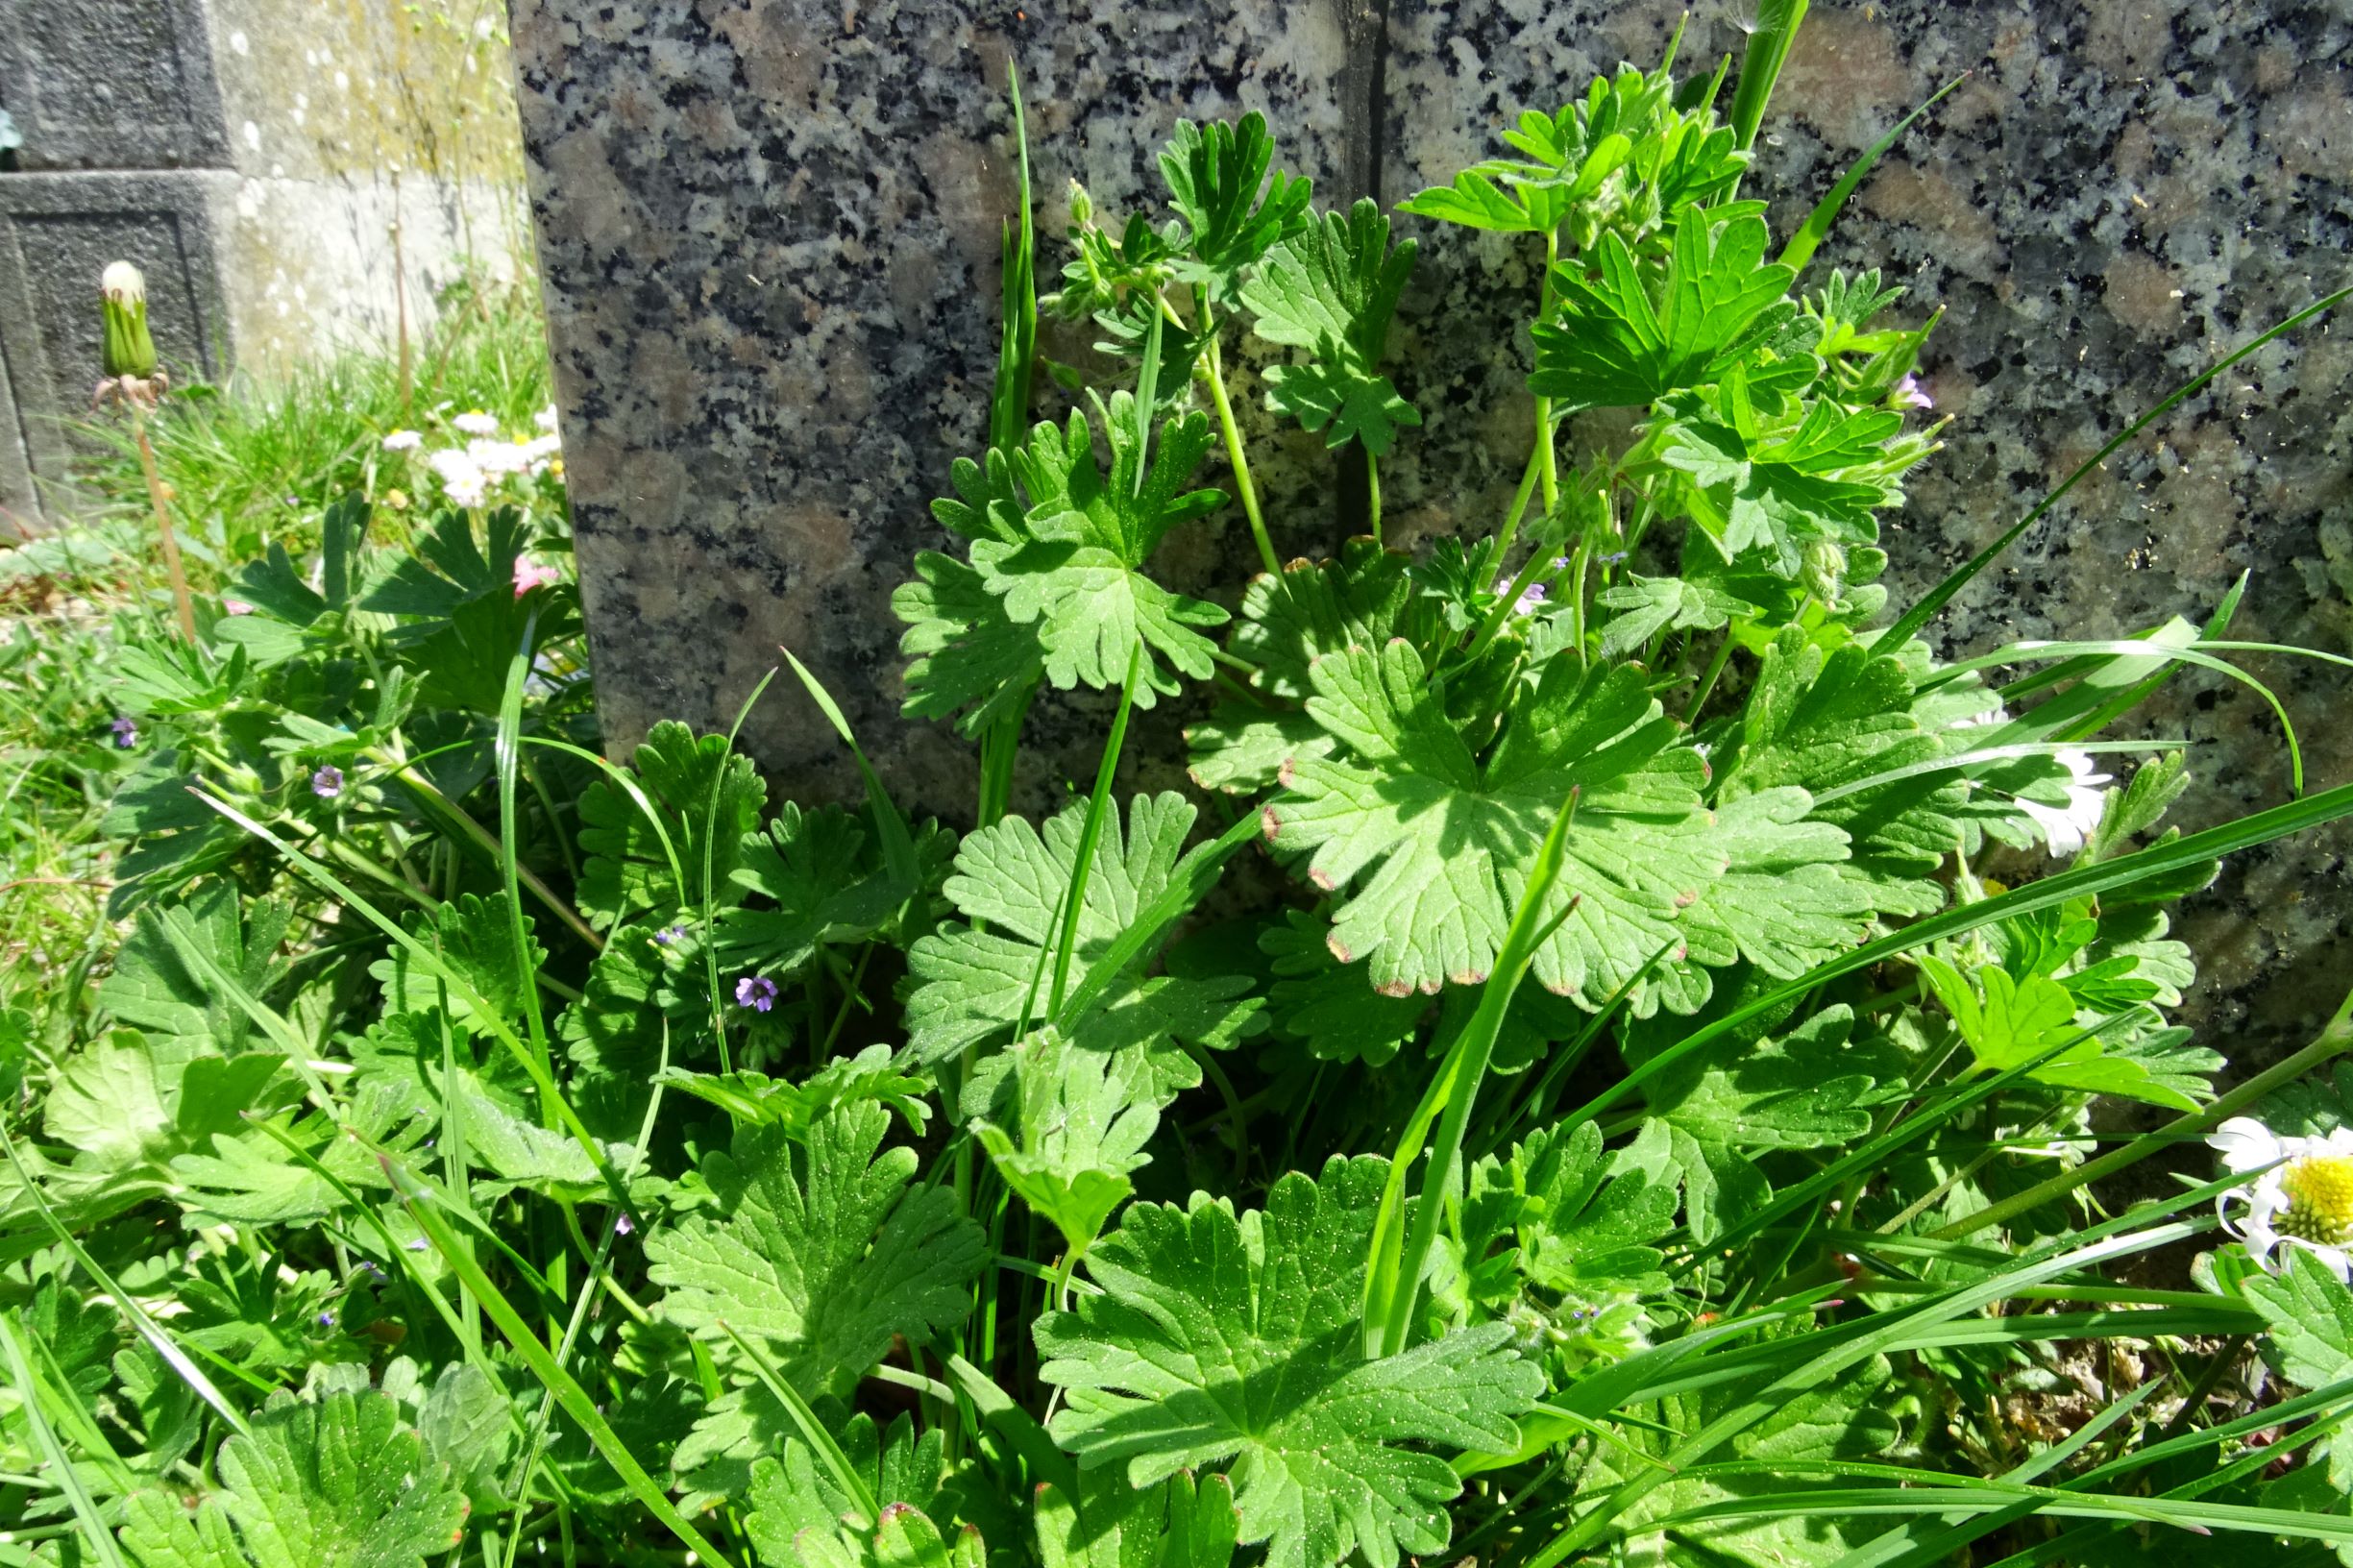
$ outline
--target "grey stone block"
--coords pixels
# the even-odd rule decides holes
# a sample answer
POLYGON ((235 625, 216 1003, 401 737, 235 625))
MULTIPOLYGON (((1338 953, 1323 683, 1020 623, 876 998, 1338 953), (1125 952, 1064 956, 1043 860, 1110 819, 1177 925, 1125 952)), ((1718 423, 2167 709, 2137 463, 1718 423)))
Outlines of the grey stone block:
POLYGON ((25 422, 13 393, 5 341, 0 339, 0 538, 10 542, 32 536, 37 527, 38 508, 32 475, 25 422))
POLYGON ((208 42, 203 0, 7 0, 5 26, 0 24, 0 92, 24 138, 18 164, 28 170, 158 168, 228 165, 230 152, 208 42))
POLYGON ((8 359, 12 402, 30 472, 41 486, 62 486, 70 457, 69 422, 86 410, 101 371, 101 318, 96 282, 107 264, 115 259, 134 260, 147 276, 152 328, 160 359, 177 377, 217 380, 227 369, 226 317, 215 261, 215 208, 234 186, 234 176, 211 171, 0 176, 0 352, 8 359))

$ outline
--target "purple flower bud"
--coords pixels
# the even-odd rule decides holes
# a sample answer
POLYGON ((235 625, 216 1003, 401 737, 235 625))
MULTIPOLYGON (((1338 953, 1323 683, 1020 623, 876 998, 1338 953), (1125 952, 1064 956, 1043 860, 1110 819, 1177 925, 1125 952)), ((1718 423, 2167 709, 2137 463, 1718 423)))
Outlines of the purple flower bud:
POLYGON ((652 939, 658 945, 669 946, 684 939, 686 932, 682 923, 674 923, 655 933, 652 939))
POLYGON ((118 716, 111 723, 110 727, 116 748, 128 749, 134 747, 138 741, 138 729, 135 721, 128 716, 118 716))
POLYGON ((764 1014, 772 1009, 777 997, 778 992, 775 981, 763 976, 748 975, 739 979, 735 991, 735 998, 738 1004, 764 1014))
POLYGON ((323 1311, 317 1314, 317 1320, 320 1326, 331 1329, 334 1325, 334 1314, 331 1311, 323 1311))
POLYGON ((322 799, 334 799, 341 794, 344 786, 344 774, 338 767, 331 764, 322 766, 314 772, 310 783, 313 794, 322 799))

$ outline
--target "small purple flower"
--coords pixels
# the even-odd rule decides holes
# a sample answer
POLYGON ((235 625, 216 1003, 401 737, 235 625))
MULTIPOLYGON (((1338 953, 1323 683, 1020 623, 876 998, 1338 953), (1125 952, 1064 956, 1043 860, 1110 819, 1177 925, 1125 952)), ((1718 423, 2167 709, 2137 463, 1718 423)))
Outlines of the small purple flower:
POLYGON ((138 729, 135 721, 128 716, 118 716, 110 723, 116 748, 129 749, 135 746, 138 739, 138 729))
POLYGON ((1900 404, 1920 410, 1933 409, 1933 401, 1920 381, 1916 374, 1907 372, 1894 389, 1894 400, 1900 404))
POLYGON ((634 1223, 625 1212, 614 1217, 613 1230, 614 1234, 619 1237, 626 1237, 634 1233, 634 1223))
POLYGON ((1545 583, 1531 583, 1520 596, 1515 604, 1516 612, 1524 615, 1532 613, 1546 601, 1547 592, 1545 583))
POLYGON ((335 1321, 332 1311, 323 1311, 317 1314, 317 1321, 321 1327, 332 1329, 335 1321))
POLYGON ((1618 551, 1596 556, 1597 561, 1605 565, 1616 565, 1625 562, 1629 557, 1629 551, 1618 551))
POLYGON ((316 769, 311 778, 310 786, 314 795, 323 799, 333 799, 339 796, 344 787, 344 774, 338 767, 329 764, 316 769))
POLYGON ((778 995, 778 990, 774 981, 763 976, 748 975, 739 979, 735 991, 735 998, 738 1004, 764 1014, 772 1009, 778 995))
POLYGON ((684 939, 686 932, 682 923, 674 923, 662 929, 654 934, 652 940, 659 945, 667 947, 684 939))

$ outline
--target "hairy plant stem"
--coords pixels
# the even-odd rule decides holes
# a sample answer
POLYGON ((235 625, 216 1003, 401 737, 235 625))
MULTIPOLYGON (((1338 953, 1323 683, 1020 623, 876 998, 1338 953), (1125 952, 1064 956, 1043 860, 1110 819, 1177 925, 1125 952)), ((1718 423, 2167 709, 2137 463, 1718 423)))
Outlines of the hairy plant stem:
POLYGON ((166 492, 146 429, 144 412, 135 401, 128 401, 135 446, 157 526, 162 553, 174 599, 177 619, 183 640, 194 644, 197 634, 191 593, 168 508, 166 492))
POLYGON ((1020 733, 1038 690, 1038 682, 1032 681, 1014 709, 993 721, 981 738, 979 791, 974 826, 987 828, 1008 812, 1020 733))
POLYGON ((1532 448, 1503 525, 1483 553, 1479 576, 1482 580, 1498 569, 1513 542, 1539 479, 1538 454, 1532 448))
MULTIPOLYGON (((1222 361, 1218 336, 1212 332, 1205 359, 1206 377, 1237 488, 1263 567, 1268 574, 1280 576, 1281 562, 1271 544, 1249 470, 1246 454, 1222 375, 1222 361)), ((1209 321, 1207 298, 1197 294, 1196 309, 1205 323, 1209 321)))
POLYGON ((1711 694, 1728 661, 1734 641, 1728 631, 1718 646, 1712 658, 1697 686, 1683 716, 1683 723, 1687 728, 1695 723, 1707 698, 1711 694))
POLYGON ((1514 578, 1500 592, 1497 602, 1478 630, 1471 645, 1464 650, 1463 663, 1468 664, 1476 661, 1497 636, 1523 596, 1541 575, 1549 584, 1555 573, 1541 552, 1531 556, 1514 578))
MULTIPOLYGON (((1534 404, 1534 417, 1543 505, 1548 516, 1557 508, 1558 483, 1554 424, 1550 397, 1536 397, 1534 404)), ((1540 287, 1539 321, 1548 320, 1553 303, 1553 275, 1559 254, 1557 231, 1547 232, 1545 265, 1540 287)))

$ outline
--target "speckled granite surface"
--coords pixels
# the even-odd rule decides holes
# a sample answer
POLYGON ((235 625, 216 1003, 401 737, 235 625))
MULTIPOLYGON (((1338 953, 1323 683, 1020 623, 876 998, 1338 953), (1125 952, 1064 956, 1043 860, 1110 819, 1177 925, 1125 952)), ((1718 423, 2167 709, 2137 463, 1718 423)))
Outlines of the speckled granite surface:
MULTIPOLYGON (((723 726, 786 641, 826 677, 909 800, 954 816, 969 808, 969 748, 944 730, 897 721, 897 630, 886 604, 911 552, 941 538, 925 508, 954 456, 978 447, 995 339, 997 223, 1013 197, 1002 83, 1017 60, 1030 97, 1043 257, 1057 268, 1060 191, 1074 172, 1115 209, 1147 189, 1151 151, 1175 119, 1262 107, 1326 200, 1371 187, 1391 203, 1481 155, 1521 106, 1556 107, 1600 67, 1654 60, 1682 8, 1671 0, 1223 0, 1223 4, 812 4, 795 0, 515 0, 513 27, 601 694, 617 743, 670 714, 723 726)), ((1859 150, 1947 78, 1973 73, 1865 184, 1819 265, 1881 265, 1912 290, 1906 311, 1947 310, 1923 368, 1951 430, 1889 541, 1900 600, 1970 554, 2130 417, 2227 347, 2352 275, 2353 7, 2288 3, 1818 1, 1774 110, 1756 181, 1785 233, 1859 150)), ((2118 633, 2209 606, 2242 570, 2255 573, 2239 635, 2345 649, 2352 630, 2347 323, 2274 348, 2120 453, 1942 620, 1947 646, 1974 651, 2019 636, 2118 633)), ((1384 467, 1392 530, 1423 538, 1472 526, 1500 506, 1525 453, 1524 333, 1535 270, 1524 247, 1404 220, 1425 256, 1392 345, 1392 374, 1430 420, 1420 443, 1384 467)), ((2353 833, 2342 828, 2235 863, 2187 921, 2209 972, 2194 1017, 2243 1062, 2299 1039, 2353 969, 2353 833)), ((2179 815, 2192 827, 2286 796, 2285 753, 2257 698, 2200 674, 2155 707, 2148 732, 2192 736, 2201 783, 2179 815)), ((1311 442, 1274 440, 1260 476, 1284 548, 1316 549, 1345 521, 1332 460, 1311 442)), ((2307 663, 2252 659, 2299 718, 2312 780, 2353 778, 2341 679, 2307 663)), ((785 787, 840 794, 849 777, 823 725, 779 688, 747 729, 785 787)), ((1041 705, 1031 800, 1088 771, 1101 724, 1085 701, 1041 705)), ((1166 575, 1232 597, 1249 554, 1238 514, 1170 544, 1166 575)), ((1732 8, 1701 4, 1684 37, 1686 60, 1738 49, 1732 8)), ((1133 742, 1139 784, 1172 772, 1172 739, 1159 727, 1133 742)))

